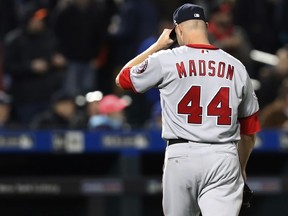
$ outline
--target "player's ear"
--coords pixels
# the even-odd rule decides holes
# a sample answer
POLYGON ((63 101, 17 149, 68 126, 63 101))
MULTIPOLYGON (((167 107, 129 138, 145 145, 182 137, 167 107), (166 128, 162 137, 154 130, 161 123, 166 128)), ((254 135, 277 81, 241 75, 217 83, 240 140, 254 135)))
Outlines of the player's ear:
POLYGON ((177 24, 177 28, 175 28, 176 33, 180 36, 184 35, 183 34, 183 27, 180 23, 178 26, 177 24))

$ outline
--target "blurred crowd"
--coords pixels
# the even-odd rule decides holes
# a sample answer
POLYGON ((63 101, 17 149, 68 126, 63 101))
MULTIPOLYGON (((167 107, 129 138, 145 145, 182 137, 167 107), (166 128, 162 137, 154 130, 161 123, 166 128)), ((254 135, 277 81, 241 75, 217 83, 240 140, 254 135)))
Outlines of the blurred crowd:
MULTIPOLYGON (((169 2, 162 0, 1 0, 0 5, 0 121, 1 129, 30 129, 34 130, 47 129, 129 130, 135 128, 161 129, 161 111, 158 89, 153 89, 144 94, 137 94, 123 91, 115 87, 114 80, 116 75, 126 62, 147 48, 156 41, 163 28, 173 28, 172 15, 174 9, 187 1, 180 0, 169 2)), ((241 60, 253 80, 261 108, 259 112, 262 128, 288 129, 288 2, 284 0, 197 0, 188 2, 202 5, 206 10, 210 42, 241 60), (254 49, 271 54, 274 60, 273 64, 265 58, 256 60, 250 55, 254 49)))

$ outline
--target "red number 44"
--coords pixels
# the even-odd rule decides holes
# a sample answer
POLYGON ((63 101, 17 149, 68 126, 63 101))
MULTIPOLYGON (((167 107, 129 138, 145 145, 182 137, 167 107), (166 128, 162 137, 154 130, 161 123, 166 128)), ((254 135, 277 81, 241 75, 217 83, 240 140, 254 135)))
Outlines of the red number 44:
MULTIPOLYGON (((189 90, 184 96, 178 104, 178 114, 184 114, 188 115, 188 120, 187 118, 188 123, 195 124, 202 124, 203 114, 203 108, 200 104, 201 94, 201 86, 192 86, 189 90)), ((231 116, 232 110, 229 106, 229 87, 221 87, 214 97, 210 102, 207 107, 207 116, 217 116, 217 125, 231 125, 231 116)))

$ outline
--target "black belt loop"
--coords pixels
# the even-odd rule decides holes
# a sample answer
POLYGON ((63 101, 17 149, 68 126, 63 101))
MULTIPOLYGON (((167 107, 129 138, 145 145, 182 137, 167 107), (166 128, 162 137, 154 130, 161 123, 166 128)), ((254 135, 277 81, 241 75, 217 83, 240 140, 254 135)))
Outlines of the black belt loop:
POLYGON ((188 143, 189 141, 185 139, 179 138, 181 139, 169 139, 168 142, 168 146, 171 145, 181 143, 188 143))

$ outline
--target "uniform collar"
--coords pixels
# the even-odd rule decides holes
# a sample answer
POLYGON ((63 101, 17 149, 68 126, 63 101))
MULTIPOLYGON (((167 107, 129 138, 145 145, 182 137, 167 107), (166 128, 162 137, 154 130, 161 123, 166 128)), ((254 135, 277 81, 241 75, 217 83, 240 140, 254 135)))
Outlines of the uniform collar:
POLYGON ((218 48, 213 45, 207 44, 187 44, 186 46, 193 48, 202 49, 207 49, 216 50, 220 48, 218 48))

